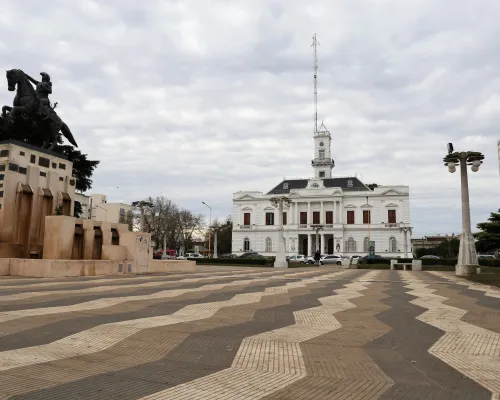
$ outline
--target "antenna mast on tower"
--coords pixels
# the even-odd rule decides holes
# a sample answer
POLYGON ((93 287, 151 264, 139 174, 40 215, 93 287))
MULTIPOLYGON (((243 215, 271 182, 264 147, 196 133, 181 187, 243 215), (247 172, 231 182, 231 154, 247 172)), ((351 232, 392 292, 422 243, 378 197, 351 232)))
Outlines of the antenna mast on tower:
POLYGON ((317 72, 318 68, 317 57, 317 45, 319 45, 319 41, 318 43, 316 36, 316 32, 313 36, 313 41, 312 45, 314 52, 314 134, 316 134, 318 130, 317 121, 318 121, 317 104, 317 72))

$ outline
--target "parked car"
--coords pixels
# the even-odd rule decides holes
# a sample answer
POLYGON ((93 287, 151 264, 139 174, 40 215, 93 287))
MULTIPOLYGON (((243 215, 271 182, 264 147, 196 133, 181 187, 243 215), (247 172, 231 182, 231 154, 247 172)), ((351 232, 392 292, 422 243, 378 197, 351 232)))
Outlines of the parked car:
POLYGON ((341 265, 343 257, 338 255, 327 255, 321 260, 320 261, 321 265, 328 265, 330 264, 341 265))
POLYGON ((266 257, 256 252, 246 252, 248 253, 243 253, 243 254, 238 257, 240 258, 264 258, 266 257))
POLYGON ((425 255, 420 258, 422 259, 441 259, 441 257, 440 256, 432 255, 425 255))
POLYGON ((380 259, 384 258, 380 255, 375 255, 371 256, 369 255, 365 255, 365 256, 358 258, 358 264, 368 263, 367 262, 367 260, 371 258, 374 259, 380 259))
MULTIPOLYGON (((309 256, 308 258, 307 256, 308 262, 309 264, 313 264, 315 263, 314 256, 309 256)), ((324 255, 320 255, 320 260, 324 258, 326 256, 324 255)), ((319 263, 322 265, 324 264, 319 263)))
POLYGON ((199 258, 204 258, 201 254, 197 253, 187 253, 183 256, 177 257, 178 260, 194 259, 199 258))
POLYGON ((219 258, 237 258, 237 255, 235 254, 223 254, 219 255, 219 258))
POLYGON ((478 254, 477 257, 480 258, 489 258, 494 259, 495 257, 494 255, 480 254, 478 254))
POLYGON ((307 257, 304 255, 293 255, 295 256, 291 256, 288 261, 292 264, 297 264, 297 263, 301 264, 305 264, 308 263, 308 257, 307 257))

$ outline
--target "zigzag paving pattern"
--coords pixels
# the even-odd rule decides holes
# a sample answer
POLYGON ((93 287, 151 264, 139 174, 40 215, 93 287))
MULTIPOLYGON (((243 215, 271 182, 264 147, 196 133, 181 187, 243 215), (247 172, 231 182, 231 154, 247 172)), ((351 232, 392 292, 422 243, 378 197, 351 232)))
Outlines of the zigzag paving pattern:
POLYGON ((465 399, 500 399, 500 293, 495 289, 462 280, 446 273, 399 271, 344 270, 337 268, 271 269, 203 266, 196 273, 127 277, 40 279, 0 279, 0 400, 15 399, 54 400, 60 399, 235 400, 278 400, 465 399))

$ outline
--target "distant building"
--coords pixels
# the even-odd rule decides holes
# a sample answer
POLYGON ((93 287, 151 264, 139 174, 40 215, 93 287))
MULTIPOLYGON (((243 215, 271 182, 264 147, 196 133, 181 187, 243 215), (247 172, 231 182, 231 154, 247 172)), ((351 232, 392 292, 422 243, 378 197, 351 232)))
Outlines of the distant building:
POLYGON ((107 201, 107 196, 103 194, 96 194, 88 195, 77 193, 76 196, 76 201, 79 201, 82 207, 82 213, 81 218, 114 223, 127 223, 127 214, 135 208, 127 203, 111 203, 107 201))
POLYGON ((406 248, 411 255, 410 242, 405 247, 404 234, 399 229, 410 226, 410 210, 409 187, 402 185, 385 186, 379 185, 366 185, 356 177, 332 177, 331 172, 334 165, 330 148, 331 138, 330 133, 323 125, 314 136, 315 149, 312 164, 314 176, 308 179, 285 179, 269 192, 241 191, 233 194, 233 219, 232 252, 239 255, 251 251, 258 252, 266 256, 275 255, 278 248, 278 211, 271 201, 272 197, 286 195, 291 201, 291 206, 286 209, 283 214, 285 249, 287 255, 301 254, 313 255, 316 247, 313 225, 320 224, 324 227, 320 232, 318 246, 322 254, 342 253, 346 255, 368 255, 370 242, 375 242, 375 253, 389 257, 402 256, 406 248))

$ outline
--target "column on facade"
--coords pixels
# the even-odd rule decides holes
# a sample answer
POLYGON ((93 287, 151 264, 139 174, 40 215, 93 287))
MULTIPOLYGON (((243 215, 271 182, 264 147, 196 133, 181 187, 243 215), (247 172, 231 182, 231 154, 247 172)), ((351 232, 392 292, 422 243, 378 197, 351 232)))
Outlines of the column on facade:
POLYGON ((334 219, 334 224, 337 224, 339 221, 338 202, 339 201, 336 201, 333 203, 334 219))
POLYGON ((295 224, 297 224, 297 226, 300 222, 299 207, 299 203, 298 201, 294 203, 295 205, 295 224))
POLYGON ((325 248, 325 234, 322 233, 321 236, 321 243, 320 252, 321 254, 326 253, 325 248))
POLYGON ((324 203, 325 202, 321 201, 320 206, 320 224, 324 224, 325 223, 324 208, 324 203))
POLYGON ((307 222, 308 224, 312 224, 311 206, 311 202, 309 200, 308 205, 307 218, 307 222))
POLYGON ((342 224, 343 224, 344 216, 343 205, 341 201, 339 201, 339 223, 342 224))
POLYGON ((307 253, 308 256, 312 256, 313 253, 312 248, 312 234, 308 234, 308 238, 307 253))

